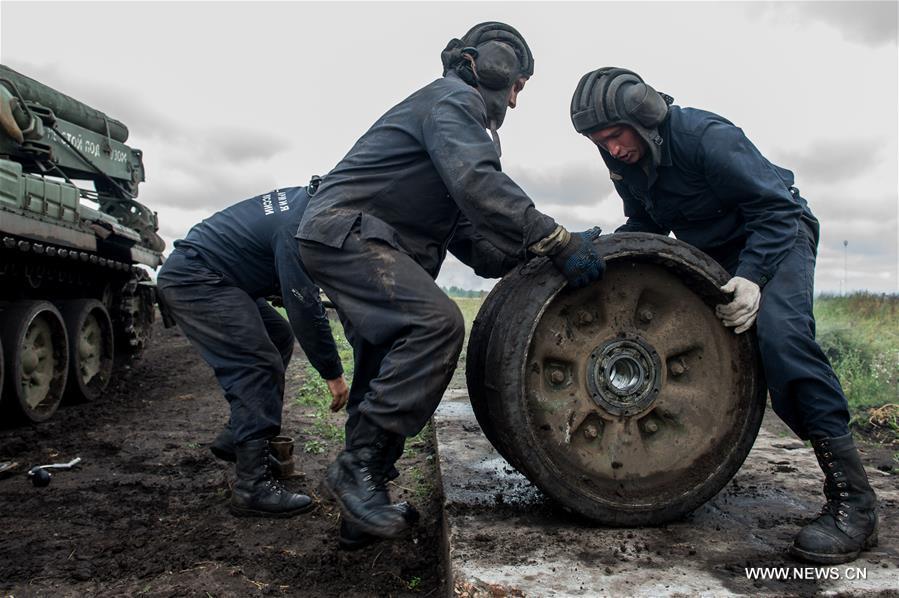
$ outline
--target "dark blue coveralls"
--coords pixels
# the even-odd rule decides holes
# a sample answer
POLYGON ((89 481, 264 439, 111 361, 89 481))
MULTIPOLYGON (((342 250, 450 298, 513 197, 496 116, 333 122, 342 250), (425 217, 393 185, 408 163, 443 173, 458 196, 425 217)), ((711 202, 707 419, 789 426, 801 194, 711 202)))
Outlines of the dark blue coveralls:
POLYGON ((600 151, 623 202, 627 222, 617 231, 669 233, 714 257, 730 274, 752 280, 762 288, 760 307, 756 321, 758 342, 774 410, 801 439, 838 437, 848 433, 848 405, 837 377, 815 338, 815 323, 812 310, 814 273, 819 232, 818 222, 795 187, 793 173, 769 162, 739 129, 729 121, 708 111, 672 106, 659 131, 662 138, 660 166, 644 171, 640 165, 627 165, 600 151))
POLYGON ((536 210, 527 195, 501 170, 498 152, 488 133, 485 103, 478 91, 452 73, 422 88, 383 115, 326 177, 304 217, 297 235, 304 264, 337 307, 355 354, 355 372, 348 405, 347 442, 350 449, 366 443, 365 434, 376 428, 408 438, 420 431, 436 408, 453 373, 464 337, 463 319, 458 308, 434 283, 447 250, 485 277, 502 276, 526 255, 527 247, 554 232, 557 223, 536 210))
POLYGON ((231 408, 231 426, 237 443, 275 436, 280 432, 284 386, 284 372, 293 350, 295 335, 311 363, 324 379, 337 379, 343 372, 329 324, 316 287, 302 267, 294 234, 309 200, 305 186, 280 189, 242 201, 217 213, 193 227, 183 240, 176 241, 174 250, 158 274, 158 288, 180 328, 214 371, 231 408), (264 298, 280 294, 289 318, 289 324, 264 298))

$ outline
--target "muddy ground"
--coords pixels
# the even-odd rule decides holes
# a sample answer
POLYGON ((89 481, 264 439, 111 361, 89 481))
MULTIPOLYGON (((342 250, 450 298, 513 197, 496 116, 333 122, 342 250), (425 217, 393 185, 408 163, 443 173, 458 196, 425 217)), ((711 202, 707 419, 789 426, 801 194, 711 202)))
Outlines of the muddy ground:
MULTIPOLYGON (((0 479, 0 595, 34 596, 224 596, 279 595, 326 596, 440 595, 442 591, 440 499, 436 492, 432 439, 427 438, 409 449, 398 467, 403 473, 391 490, 395 498, 411 500, 422 511, 422 521, 411 536, 352 553, 337 550, 338 511, 332 503, 322 501, 314 512, 287 520, 237 519, 226 510, 233 468, 213 458, 207 447, 226 419, 226 406, 213 375, 178 330, 157 328, 151 348, 113 386, 106 396, 92 404, 64 406, 51 421, 42 425, 0 428, 0 461, 14 460, 24 466, 82 458, 85 464, 76 471, 57 473, 47 488, 35 488, 22 474, 0 479)), ((321 499, 320 479, 339 448, 337 440, 315 437, 313 410, 288 399, 285 403, 284 432, 297 437, 297 471, 304 473, 285 484, 321 499), (302 448, 308 443, 321 453, 307 453, 302 448)), ((294 397, 307 374, 302 356, 293 359, 287 375, 287 397, 294 397)))

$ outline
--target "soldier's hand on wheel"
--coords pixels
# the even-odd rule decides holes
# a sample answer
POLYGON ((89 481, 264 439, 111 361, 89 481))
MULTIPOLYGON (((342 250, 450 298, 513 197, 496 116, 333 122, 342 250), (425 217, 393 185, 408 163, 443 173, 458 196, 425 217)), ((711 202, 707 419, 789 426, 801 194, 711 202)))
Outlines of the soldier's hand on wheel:
POLYGON ((734 327, 735 334, 740 334, 751 328, 757 316, 760 304, 760 286, 747 279, 738 276, 730 279, 720 290, 727 293, 733 293, 734 299, 730 303, 718 305, 716 309, 716 314, 727 327, 734 327))
POLYGON ((333 412, 337 412, 345 406, 348 400, 349 394, 349 388, 342 374, 340 377, 326 381, 329 390, 332 397, 332 402, 329 409, 333 412))
POLYGON ((602 278, 605 268, 605 262, 598 254, 593 244, 593 240, 599 236, 599 230, 597 226, 590 230, 578 233, 571 233, 569 242, 557 253, 550 258, 554 265, 566 278, 571 288, 579 288, 584 287, 602 278))

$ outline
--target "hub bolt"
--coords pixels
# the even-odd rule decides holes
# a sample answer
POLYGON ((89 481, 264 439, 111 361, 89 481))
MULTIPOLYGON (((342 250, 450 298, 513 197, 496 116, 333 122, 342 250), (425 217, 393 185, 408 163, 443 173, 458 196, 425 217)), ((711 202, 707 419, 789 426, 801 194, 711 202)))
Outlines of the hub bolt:
POLYGON ((686 366, 682 360, 679 359, 671 363, 670 368, 672 375, 676 376, 680 376, 684 374, 687 370, 686 366))
POLYGON ((554 384, 560 384, 564 382, 566 378, 565 373, 560 369, 554 368, 550 373, 550 381, 554 384))
POLYGON ((646 323, 651 322, 654 316, 652 311, 648 309, 640 310, 639 315, 640 320, 646 323))
POLYGON ((588 440, 592 440, 598 438, 598 430, 595 426, 591 424, 586 427, 584 431, 584 435, 588 440))
POLYGON ((586 311, 578 311, 578 323, 581 325, 585 325, 589 324, 593 322, 593 315, 586 311))
POLYGON ((649 421, 644 424, 644 430, 648 433, 653 434, 657 432, 659 428, 658 429, 658 424, 654 421, 649 421))

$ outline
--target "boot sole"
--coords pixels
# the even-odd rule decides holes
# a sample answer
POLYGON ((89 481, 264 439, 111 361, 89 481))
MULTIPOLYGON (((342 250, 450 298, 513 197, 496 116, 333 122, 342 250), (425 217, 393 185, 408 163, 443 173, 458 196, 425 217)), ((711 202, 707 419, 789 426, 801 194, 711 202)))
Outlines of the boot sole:
POLYGON ((836 554, 818 553, 807 551, 791 545, 790 554, 808 562, 823 564, 841 564, 855 560, 861 552, 877 546, 878 544, 878 537, 875 531, 865 541, 860 549, 849 553, 836 554))
POLYGON ((378 527, 370 524, 353 516, 342 500, 339 495, 331 486, 327 479, 324 481, 324 487, 335 500, 340 507, 342 515, 351 523, 356 526, 362 531, 381 538, 395 539, 403 535, 409 528, 408 522, 402 529, 395 531, 387 531, 383 528, 378 527))
POLYGON ((232 514, 237 517, 252 517, 275 518, 282 519, 291 517, 308 512, 315 508, 314 502, 302 508, 283 512, 275 512, 263 511, 247 508, 229 505, 229 509, 232 514))

